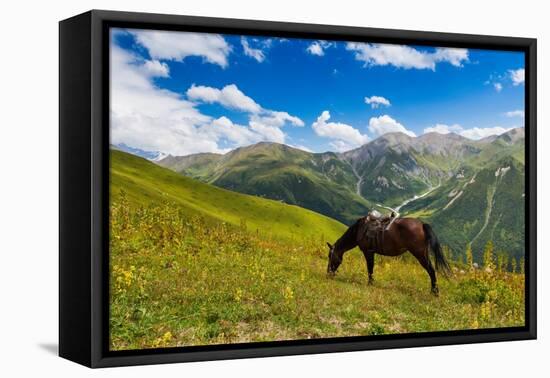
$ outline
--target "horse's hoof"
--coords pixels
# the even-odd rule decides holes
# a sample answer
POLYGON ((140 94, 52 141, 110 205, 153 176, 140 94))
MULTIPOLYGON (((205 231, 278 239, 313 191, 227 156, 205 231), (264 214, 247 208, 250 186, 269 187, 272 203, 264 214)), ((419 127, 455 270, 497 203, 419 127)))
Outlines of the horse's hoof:
POLYGON ((432 287, 431 291, 434 296, 438 297, 439 295, 439 289, 436 287, 432 287))
POLYGON ((374 284, 374 279, 369 279, 368 282, 368 286, 373 286, 374 284))

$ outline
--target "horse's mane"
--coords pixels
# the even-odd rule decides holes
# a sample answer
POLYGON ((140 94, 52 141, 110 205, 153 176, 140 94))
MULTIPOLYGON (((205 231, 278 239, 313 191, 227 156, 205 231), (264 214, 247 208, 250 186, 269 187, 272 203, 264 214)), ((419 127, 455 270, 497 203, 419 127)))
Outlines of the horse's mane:
POLYGON ((343 248, 347 249, 352 248, 356 245, 357 241, 357 235, 360 225, 362 222, 363 218, 359 218, 354 222, 335 243, 335 247, 339 248, 343 248), (350 245, 354 244, 353 247, 350 245))

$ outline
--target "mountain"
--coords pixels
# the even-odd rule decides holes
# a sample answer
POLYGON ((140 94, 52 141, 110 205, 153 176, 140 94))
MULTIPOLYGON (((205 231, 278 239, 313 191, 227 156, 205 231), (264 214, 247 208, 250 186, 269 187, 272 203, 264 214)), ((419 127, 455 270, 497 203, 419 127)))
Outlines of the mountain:
POLYGON ((310 153, 281 144, 264 142, 236 149, 224 155, 208 154, 199 154, 180 157, 170 156, 158 162, 158 164, 190 177, 233 191, 274 199, 289 204, 297 205, 326 215, 345 223, 350 223, 367 212, 373 206, 370 202, 356 193, 356 179, 351 166, 337 154, 331 152, 319 154, 310 153))
POLYGON ((197 215, 218 222, 223 222, 240 227, 245 223, 248 230, 288 239, 318 238, 323 237, 329 240, 334 240, 344 232, 346 227, 335 220, 309 210, 271 200, 234 192, 203 183, 154 164, 147 160, 121 151, 111 150, 111 195, 113 200, 120 199, 123 190, 128 201, 134 206, 161 205, 168 202, 186 217, 197 215))
POLYGON ((405 200, 430 189, 449 178, 459 170, 465 160, 480 153, 481 149, 480 144, 453 133, 444 135, 436 133, 429 133, 415 138, 402 133, 388 133, 371 142, 356 149, 344 153, 340 156, 353 166, 361 180, 361 193, 363 197, 375 202, 381 202, 388 206, 396 206, 405 200))
POLYGON ((402 133, 386 134, 356 149, 342 153, 311 153, 274 143, 263 143, 236 149, 224 155, 201 154, 179 157, 168 156, 157 164, 198 180, 234 191, 272 199, 310 209, 348 224, 374 208, 395 208, 402 214, 411 214, 433 224, 443 241, 456 253, 462 253, 467 243, 471 243, 478 261, 484 245, 489 239, 494 241, 495 247, 517 257, 523 255, 524 163, 524 128, 517 128, 503 134, 474 141, 453 133, 448 134, 428 133, 418 137, 411 137, 402 133))
POLYGON ((462 252, 466 244, 471 243, 476 261, 481 261, 483 249, 488 240, 492 240, 497 250, 505 251, 508 255, 518 259, 524 256, 525 226, 525 193, 524 134, 523 129, 514 129, 495 138, 484 146, 482 151, 465 162, 460 172, 448 180, 428 195, 403 207, 402 212, 422 218, 431 223, 438 234, 452 250, 462 252))

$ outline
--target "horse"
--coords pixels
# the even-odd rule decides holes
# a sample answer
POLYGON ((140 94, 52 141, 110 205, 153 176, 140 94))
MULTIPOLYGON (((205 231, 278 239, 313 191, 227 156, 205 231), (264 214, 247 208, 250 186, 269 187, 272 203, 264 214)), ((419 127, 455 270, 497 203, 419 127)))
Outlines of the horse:
POLYGON ((368 221, 367 217, 362 217, 349 227, 339 239, 333 245, 327 242, 329 249, 327 272, 328 277, 334 277, 338 268, 342 262, 344 253, 358 246, 365 257, 368 274, 368 284, 373 285, 374 253, 386 256, 399 256, 409 251, 427 272, 431 281, 431 292, 437 297, 439 293, 436 275, 436 269, 446 276, 450 275, 450 268, 442 252, 441 246, 431 226, 415 218, 397 218, 393 220, 388 229, 381 231, 382 235, 379 238, 378 249, 368 245, 368 240, 365 235, 368 221), (429 249, 435 255, 435 270, 429 257, 429 249))

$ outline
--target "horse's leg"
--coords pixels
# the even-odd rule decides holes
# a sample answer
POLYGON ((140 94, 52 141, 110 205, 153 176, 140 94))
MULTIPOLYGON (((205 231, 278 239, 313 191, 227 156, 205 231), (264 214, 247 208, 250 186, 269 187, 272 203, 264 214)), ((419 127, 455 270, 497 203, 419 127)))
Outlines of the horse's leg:
POLYGON ((429 258, 429 251, 427 247, 426 249, 422 250, 417 250, 412 253, 422 266, 426 270, 430 277, 431 283, 431 293, 438 297, 439 291, 438 287, 437 282, 435 270, 429 258))
POLYGON ((372 285, 374 282, 373 274, 374 264, 374 253, 373 251, 369 251, 363 250, 363 253, 366 261, 368 273, 368 285, 372 285))

